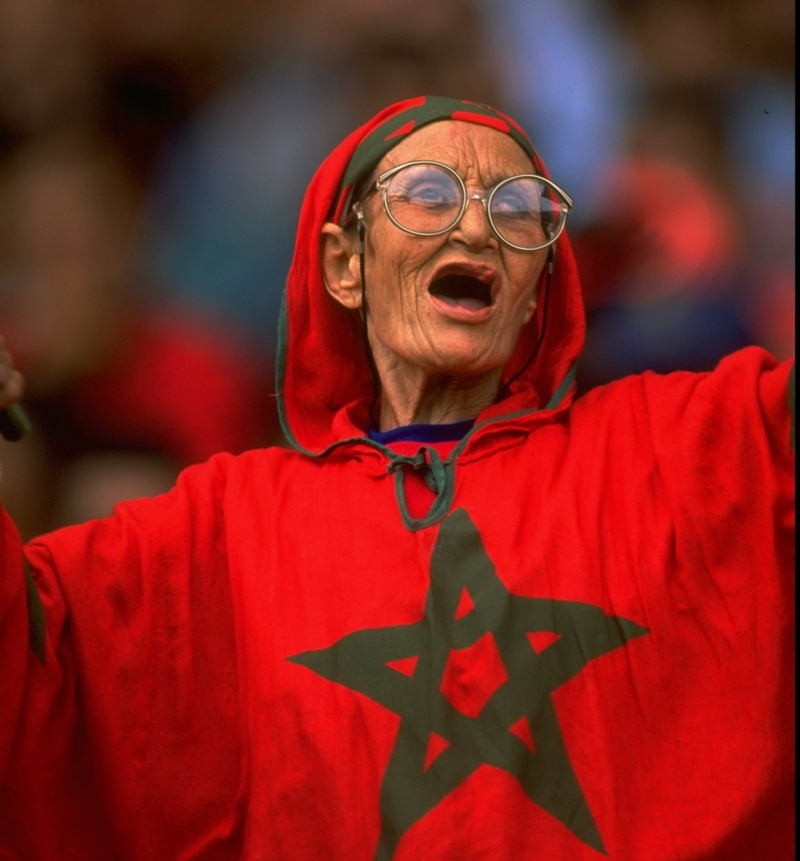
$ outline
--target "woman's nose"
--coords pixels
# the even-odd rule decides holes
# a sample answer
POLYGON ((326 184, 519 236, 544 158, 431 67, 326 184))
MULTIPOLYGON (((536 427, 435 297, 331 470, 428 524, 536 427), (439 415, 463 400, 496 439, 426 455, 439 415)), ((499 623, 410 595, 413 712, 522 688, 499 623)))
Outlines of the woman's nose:
POLYGON ((468 197, 466 209, 462 217, 451 232, 451 237, 462 242, 472 249, 479 249, 491 244, 498 245, 497 241, 490 224, 484 198, 477 194, 472 194, 468 197))

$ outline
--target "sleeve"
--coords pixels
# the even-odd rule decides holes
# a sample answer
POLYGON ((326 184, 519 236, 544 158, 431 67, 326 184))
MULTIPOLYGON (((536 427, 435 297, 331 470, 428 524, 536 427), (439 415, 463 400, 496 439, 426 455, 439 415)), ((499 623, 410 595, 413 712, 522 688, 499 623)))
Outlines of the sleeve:
POLYGON ((698 374, 681 372, 664 376, 648 373, 642 376, 654 441, 663 451, 672 448, 704 458, 732 458, 731 468, 735 464, 749 471, 757 465, 762 470, 769 462, 775 471, 794 475, 794 359, 779 362, 761 348, 751 347, 737 352, 724 359, 713 372, 698 374))
POLYGON ((114 841, 162 847, 168 855, 197 825, 170 814, 170 804, 181 798, 206 816, 213 801, 202 794, 212 772, 229 793, 237 778, 230 765, 238 760, 230 724, 235 721, 235 655, 222 500, 226 455, 185 471, 173 491, 160 497, 120 504, 111 518, 64 529, 22 547, 16 529, 3 511, 0 523, 0 689, 2 693, 0 721, 0 850, 25 859, 118 857, 114 841), (126 833, 137 820, 153 822, 152 834, 126 833))
POLYGON ((0 671, 2 675, 2 707, 0 711, 0 774, 2 774, 8 759, 17 719, 20 712, 25 684, 25 671, 29 655, 29 612, 21 542, 17 530, 5 511, 0 508, 0 671))
POLYGON ((780 363, 761 348, 751 347, 730 355, 710 373, 645 374, 639 379, 644 391, 643 405, 659 476, 673 501, 674 511, 687 532, 692 531, 708 553, 720 560, 734 548, 748 545, 755 570, 779 570, 784 577, 794 566, 795 501, 795 458, 793 440, 793 360, 780 363))

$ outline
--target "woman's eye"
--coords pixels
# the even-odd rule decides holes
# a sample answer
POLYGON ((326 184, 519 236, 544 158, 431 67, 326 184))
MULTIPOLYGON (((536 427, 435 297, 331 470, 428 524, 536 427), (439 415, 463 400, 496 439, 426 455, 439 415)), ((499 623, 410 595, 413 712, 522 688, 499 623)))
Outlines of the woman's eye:
POLYGON ((505 194, 501 195, 497 195, 493 201, 493 210, 507 214, 522 213, 531 213, 535 208, 533 202, 525 197, 515 194, 505 194))
POLYGON ((426 184, 424 185, 419 185, 410 190, 408 194, 409 199, 423 203, 448 203, 452 196, 448 194, 446 189, 439 185, 435 184, 426 184))

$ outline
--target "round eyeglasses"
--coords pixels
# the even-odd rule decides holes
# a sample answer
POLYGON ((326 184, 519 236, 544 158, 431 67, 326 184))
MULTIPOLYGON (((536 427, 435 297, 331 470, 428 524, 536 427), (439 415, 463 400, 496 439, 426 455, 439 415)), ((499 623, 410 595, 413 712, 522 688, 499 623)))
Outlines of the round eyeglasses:
MULTIPOLYGON (((517 250, 532 251, 544 248, 555 242, 565 226, 566 218, 573 205, 571 198, 552 181, 534 174, 515 175, 480 193, 469 192, 464 181, 454 169, 442 163, 431 161, 413 161, 396 166, 379 176, 362 198, 361 202, 372 193, 381 192, 386 215, 398 228, 412 235, 433 236, 448 232, 458 224, 471 200, 479 200, 483 203, 492 230, 503 243, 517 250)), ((352 209, 362 218, 360 204, 356 203, 352 209)))

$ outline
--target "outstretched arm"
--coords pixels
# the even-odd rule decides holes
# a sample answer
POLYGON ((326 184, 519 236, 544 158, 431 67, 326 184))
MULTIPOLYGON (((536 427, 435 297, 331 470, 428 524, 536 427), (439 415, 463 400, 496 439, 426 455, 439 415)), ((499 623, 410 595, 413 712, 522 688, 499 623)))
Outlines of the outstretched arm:
POLYGON ((0 434, 8 440, 17 440, 28 431, 28 424, 24 413, 18 403, 22 396, 25 387, 23 375, 13 367, 13 359, 6 346, 5 340, 0 335, 0 434))
MULTIPOLYGON (((16 526, 0 504, 0 858, 46 859, 60 857, 117 858, 117 842, 130 847, 131 810, 152 805, 142 816, 147 822, 166 822, 156 857, 179 857, 176 843, 186 839, 186 830, 175 826, 176 816, 162 814, 166 798, 184 799, 187 792, 174 790, 183 781, 201 793, 185 809, 218 808, 238 783, 238 737, 228 729, 237 722, 234 706, 236 675, 228 579, 222 518, 217 516, 224 487, 224 468, 209 464, 188 471, 171 494, 122 504, 113 517, 56 532, 23 546, 16 526), (209 803, 206 795, 216 782, 187 774, 199 762, 213 774, 227 776, 209 803), (185 758, 172 764, 168 750, 177 737, 185 758), (152 762, 153 778, 142 778, 143 761, 152 762), (164 791, 152 791, 156 781, 169 787, 164 791)), ((18 405, 25 382, 0 338, 0 416, 14 432, 7 409, 18 405)), ((155 824, 140 836, 144 845, 153 840, 155 824)))
POLYGON ((16 527, 0 505, 0 811, 0 855, 30 859, 118 857, 118 846, 140 844, 130 855, 178 858, 181 845, 202 839, 205 819, 195 812, 236 803, 236 787, 240 785, 236 654, 223 503, 229 455, 186 470, 170 494, 121 504, 112 517, 63 529, 23 545, 16 527), (174 801, 178 809, 164 813, 174 801), (134 823, 149 822, 145 830, 134 823))

